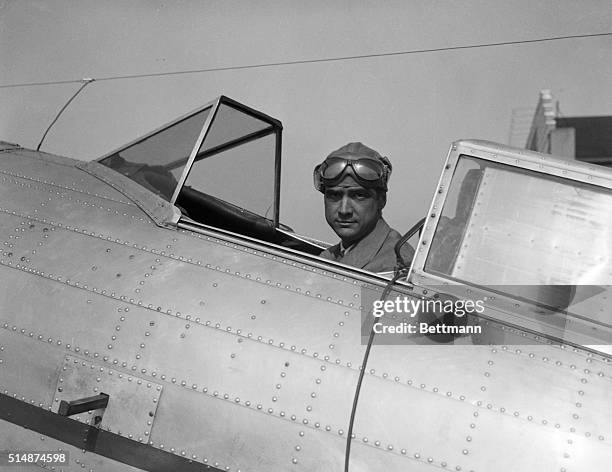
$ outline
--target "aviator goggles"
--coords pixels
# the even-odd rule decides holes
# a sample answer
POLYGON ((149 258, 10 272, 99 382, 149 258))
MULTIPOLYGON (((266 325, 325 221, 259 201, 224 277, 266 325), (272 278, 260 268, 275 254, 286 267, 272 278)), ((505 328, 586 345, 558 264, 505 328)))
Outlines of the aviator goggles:
POLYGON ((391 166, 387 158, 382 157, 383 161, 366 158, 356 159, 347 159, 340 157, 328 157, 323 163, 315 167, 313 175, 315 188, 320 192, 324 192, 325 185, 333 184, 338 182, 349 167, 352 169, 355 177, 364 187, 371 188, 380 188, 387 191, 387 183, 391 170, 391 166))

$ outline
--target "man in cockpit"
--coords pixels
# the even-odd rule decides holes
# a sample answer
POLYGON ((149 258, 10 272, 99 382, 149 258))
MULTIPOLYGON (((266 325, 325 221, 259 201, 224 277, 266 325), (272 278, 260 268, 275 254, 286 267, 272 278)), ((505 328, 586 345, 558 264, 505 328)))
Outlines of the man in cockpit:
MULTIPOLYGON (((328 223, 340 239, 340 243, 323 251, 320 257, 374 272, 392 271, 396 265, 395 245, 401 237, 400 233, 389 227, 382 216, 382 210, 386 203, 387 185, 392 168, 390 161, 374 150, 359 142, 354 142, 346 145, 329 154, 325 160, 314 169, 314 184, 316 189, 324 194, 325 217, 328 223)), ((409 265, 415 251, 407 242, 402 248, 402 256, 409 265)))

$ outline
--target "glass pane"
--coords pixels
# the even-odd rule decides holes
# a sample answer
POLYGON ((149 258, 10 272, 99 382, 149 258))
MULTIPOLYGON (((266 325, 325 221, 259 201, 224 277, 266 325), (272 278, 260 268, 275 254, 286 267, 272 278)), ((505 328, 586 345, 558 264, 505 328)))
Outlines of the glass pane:
POLYGON ((612 309, 605 299, 611 295, 612 275, 612 190, 464 156, 460 157, 425 266, 426 271, 470 284, 489 287, 520 298, 530 300, 556 309, 560 308, 609 325, 612 315, 612 309))
POLYGON ((166 199, 170 200, 207 117, 211 109, 209 107, 152 135, 104 159, 100 163, 112 168, 123 174, 166 199))
POLYGON ((186 185, 192 189, 214 197, 261 216, 272 219, 274 206, 275 133, 264 137, 260 138, 209 156, 195 162, 187 178, 186 185))
POLYGON ((221 103, 215 116, 213 123, 200 152, 206 152, 219 146, 270 127, 271 125, 247 114, 224 103, 221 103))

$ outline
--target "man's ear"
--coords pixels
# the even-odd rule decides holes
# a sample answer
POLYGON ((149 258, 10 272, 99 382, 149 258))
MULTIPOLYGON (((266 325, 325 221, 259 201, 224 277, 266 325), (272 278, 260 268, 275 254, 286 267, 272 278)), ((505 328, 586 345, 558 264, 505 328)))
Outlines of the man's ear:
POLYGON ((377 199, 379 203, 379 210, 381 210, 385 207, 387 200, 387 194, 386 192, 381 190, 377 190, 377 199))

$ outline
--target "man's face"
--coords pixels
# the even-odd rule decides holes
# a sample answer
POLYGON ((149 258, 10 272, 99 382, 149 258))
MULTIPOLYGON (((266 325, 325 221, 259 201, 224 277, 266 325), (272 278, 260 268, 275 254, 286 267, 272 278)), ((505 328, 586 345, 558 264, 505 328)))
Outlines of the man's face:
POLYGON ((340 238, 345 246, 357 242, 372 231, 381 215, 381 211, 385 203, 384 197, 375 190, 362 187, 348 172, 341 181, 334 186, 326 187, 324 192, 325 216, 328 223, 340 238))

